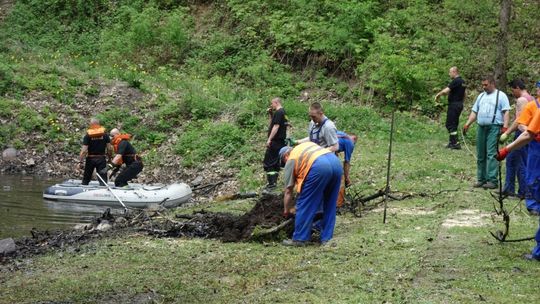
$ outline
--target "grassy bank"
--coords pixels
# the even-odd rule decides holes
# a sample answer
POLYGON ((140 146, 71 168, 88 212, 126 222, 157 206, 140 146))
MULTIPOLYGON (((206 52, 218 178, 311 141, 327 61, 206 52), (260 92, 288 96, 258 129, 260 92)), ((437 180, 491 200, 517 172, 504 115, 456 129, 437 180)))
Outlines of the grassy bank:
MULTIPOLYGON (((474 159, 465 151, 450 151, 443 149, 440 139, 396 143, 393 165, 392 188, 399 194, 408 193, 417 194, 411 199, 389 202, 387 224, 382 224, 382 208, 377 208, 358 217, 349 214, 339 215, 334 238, 335 247, 286 248, 277 243, 223 243, 211 240, 193 239, 159 239, 138 235, 106 240, 86 245, 81 252, 59 252, 29 260, 21 265, 21 270, 6 274, 0 287, 1 302, 70 301, 78 303, 109 302, 135 302, 149 297, 158 303, 304 302, 321 303, 335 302, 450 303, 476 303, 482 301, 490 303, 525 303, 536 297, 537 285, 534 281, 540 268, 540 264, 524 261, 519 257, 531 249, 533 241, 501 244, 491 237, 487 231, 503 228, 492 208, 493 199, 485 190, 473 190, 471 185, 474 180, 474 159)), ((362 140, 356 152, 353 173, 355 190, 369 192, 384 185, 386 143, 382 140, 362 140)), ((533 235, 538 220, 527 215, 519 208, 512 214, 511 237, 533 235)), ((215 202, 196 207, 216 211, 244 212, 253 204, 249 201, 215 202)), ((506 202, 513 206, 517 201, 506 202)))

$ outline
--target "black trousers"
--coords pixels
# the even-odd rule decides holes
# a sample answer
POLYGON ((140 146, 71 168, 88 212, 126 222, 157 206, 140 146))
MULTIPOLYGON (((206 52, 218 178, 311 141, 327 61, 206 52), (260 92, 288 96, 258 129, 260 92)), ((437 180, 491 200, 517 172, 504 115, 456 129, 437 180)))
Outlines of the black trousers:
MULTIPOLYGON (((96 170, 98 175, 102 169, 106 168, 107 163, 106 160, 105 156, 99 156, 95 157, 87 157, 85 163, 84 172, 82 181, 82 185, 88 185, 92 177, 94 170, 96 170)), ((100 175, 105 182, 107 182, 107 175, 101 175, 100 173, 100 175)), ((104 185, 99 178, 98 177, 99 184, 104 185)))
POLYGON ((263 162, 264 171, 269 172, 279 172, 280 168, 281 168, 280 164, 279 153, 280 149, 286 145, 284 138, 279 140, 272 140, 270 146, 266 150, 263 162))
POLYGON ((134 178, 142 171, 143 167, 143 163, 140 161, 135 161, 130 164, 130 165, 125 167, 119 174, 116 178, 115 181, 115 186, 118 187, 122 187, 128 185, 128 182, 132 180, 134 178))
POLYGON ((455 132, 458 130, 459 124, 459 118, 463 109, 463 103, 461 102, 454 102, 448 104, 447 116, 446 123, 445 125, 449 133, 455 132))

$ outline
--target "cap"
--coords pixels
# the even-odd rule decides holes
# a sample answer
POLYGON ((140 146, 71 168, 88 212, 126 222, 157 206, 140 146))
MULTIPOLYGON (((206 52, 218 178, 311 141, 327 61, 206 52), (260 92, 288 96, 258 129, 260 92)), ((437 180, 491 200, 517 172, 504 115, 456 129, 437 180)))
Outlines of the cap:
POLYGON ((279 152, 279 157, 281 166, 283 167, 286 164, 283 161, 283 157, 288 151, 292 150, 292 147, 286 146, 285 146, 281 148, 279 152))

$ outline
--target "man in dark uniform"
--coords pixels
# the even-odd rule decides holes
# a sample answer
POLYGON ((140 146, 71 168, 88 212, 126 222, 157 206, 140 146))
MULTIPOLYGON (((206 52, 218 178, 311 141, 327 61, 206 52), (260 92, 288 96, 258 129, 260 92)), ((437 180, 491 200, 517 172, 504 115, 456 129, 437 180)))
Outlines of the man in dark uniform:
POLYGON ((452 79, 449 85, 434 96, 437 101, 441 95, 448 95, 448 105, 446 127, 449 133, 449 144, 445 147, 452 149, 461 149, 458 139, 457 132, 459 124, 459 118, 463 108, 463 104, 465 97, 465 93, 466 89, 464 81, 459 75, 457 67, 451 67, 449 70, 449 75, 452 79))
MULTIPOLYGON (((99 174, 107 165, 106 158, 106 154, 111 155, 112 149, 110 143, 110 137, 106 134, 105 129, 100 124, 99 120, 93 117, 90 122, 90 126, 83 138, 83 143, 80 154, 79 169, 81 169, 84 161, 84 172, 82 181, 82 185, 88 185, 92 177, 94 170, 100 175, 105 182, 107 182, 107 174, 99 174)), ((100 184, 103 184, 100 179, 100 184)))
POLYGON ((120 130, 116 129, 111 130, 112 143, 115 155, 112 161, 112 166, 120 167, 124 162, 126 166, 115 179, 115 186, 120 187, 127 186, 129 181, 136 177, 142 171, 143 167, 142 159, 138 156, 136 151, 129 141, 131 137, 129 134, 120 134, 120 130))
POLYGON ((276 97, 271 100, 271 106, 268 110, 269 118, 268 137, 266 143, 266 150, 263 162, 263 167, 267 177, 267 184, 266 189, 270 190, 276 187, 280 166, 279 153, 280 149, 286 145, 285 138, 286 140, 286 130, 288 122, 285 112, 282 106, 282 102, 280 98, 276 97))

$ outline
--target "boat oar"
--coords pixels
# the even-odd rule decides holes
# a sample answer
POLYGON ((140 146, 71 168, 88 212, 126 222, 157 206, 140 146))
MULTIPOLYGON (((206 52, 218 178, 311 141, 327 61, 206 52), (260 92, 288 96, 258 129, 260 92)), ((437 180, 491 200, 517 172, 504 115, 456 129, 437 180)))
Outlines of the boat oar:
POLYGON ((108 184, 109 183, 106 183, 100 175, 98 172, 97 174, 96 174, 99 179, 107 188, 113 195, 124 208, 125 213, 127 214, 128 210, 127 206, 123 203, 121 199, 115 194, 108 184))

